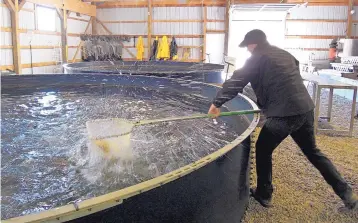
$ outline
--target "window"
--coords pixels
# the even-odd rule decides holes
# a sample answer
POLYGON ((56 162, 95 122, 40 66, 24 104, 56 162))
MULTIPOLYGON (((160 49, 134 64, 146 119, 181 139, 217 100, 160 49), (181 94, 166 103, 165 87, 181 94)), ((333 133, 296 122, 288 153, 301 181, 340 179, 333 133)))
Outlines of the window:
POLYGON ((56 11, 53 9, 45 7, 38 6, 37 9, 37 28, 38 30, 49 31, 56 31, 56 11))

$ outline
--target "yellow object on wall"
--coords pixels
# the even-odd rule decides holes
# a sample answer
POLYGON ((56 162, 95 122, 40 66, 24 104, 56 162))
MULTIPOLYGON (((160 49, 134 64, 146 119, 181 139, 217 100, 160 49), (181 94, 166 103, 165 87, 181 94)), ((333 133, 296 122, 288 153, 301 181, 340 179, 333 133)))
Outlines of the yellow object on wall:
POLYGON ((143 38, 141 36, 138 38, 138 42, 136 48, 137 48, 137 52, 136 59, 139 60, 143 60, 144 51, 144 47, 143 38))
POLYGON ((159 44, 158 48, 157 59, 165 59, 165 60, 170 58, 170 49, 167 37, 165 36, 163 36, 161 40, 158 44, 159 44))

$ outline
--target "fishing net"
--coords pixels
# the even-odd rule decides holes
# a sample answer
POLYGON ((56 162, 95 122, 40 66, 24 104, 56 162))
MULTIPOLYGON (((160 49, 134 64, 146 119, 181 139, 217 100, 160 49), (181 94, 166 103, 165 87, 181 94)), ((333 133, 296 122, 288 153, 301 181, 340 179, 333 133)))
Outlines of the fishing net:
POLYGON ((130 139, 132 130, 134 126, 134 124, 123 119, 101 119, 99 120, 94 120, 86 122, 86 126, 90 141, 89 149, 97 150, 93 152, 99 152, 105 157, 111 159, 118 159, 122 161, 127 161, 133 159, 133 152, 130 139))

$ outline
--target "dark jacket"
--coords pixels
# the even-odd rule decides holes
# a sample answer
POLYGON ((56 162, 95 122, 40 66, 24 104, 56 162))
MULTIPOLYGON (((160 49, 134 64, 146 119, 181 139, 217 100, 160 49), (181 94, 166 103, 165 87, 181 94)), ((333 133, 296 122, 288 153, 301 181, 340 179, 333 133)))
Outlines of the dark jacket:
POLYGON ((242 69, 234 71, 233 76, 223 84, 223 88, 218 93, 213 103, 216 107, 220 107, 226 102, 234 98, 238 93, 242 93, 244 87, 250 82, 257 98, 257 103, 267 117, 282 117, 303 114, 313 109, 314 105, 300 75, 299 67, 299 63, 291 54, 286 51, 271 45, 267 44, 256 48, 242 69))

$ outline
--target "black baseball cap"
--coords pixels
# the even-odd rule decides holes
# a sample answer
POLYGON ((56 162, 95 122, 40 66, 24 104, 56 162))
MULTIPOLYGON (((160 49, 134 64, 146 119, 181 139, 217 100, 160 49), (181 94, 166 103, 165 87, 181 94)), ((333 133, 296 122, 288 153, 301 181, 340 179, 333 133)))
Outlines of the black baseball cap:
POLYGON ((267 42, 266 36, 264 32, 263 31, 258 29, 254 29, 254 30, 249 31, 245 36, 243 41, 240 43, 239 47, 246 47, 250 44, 262 44, 266 42, 267 42))

